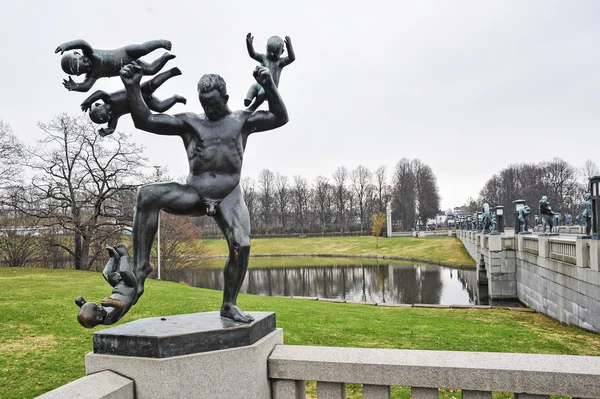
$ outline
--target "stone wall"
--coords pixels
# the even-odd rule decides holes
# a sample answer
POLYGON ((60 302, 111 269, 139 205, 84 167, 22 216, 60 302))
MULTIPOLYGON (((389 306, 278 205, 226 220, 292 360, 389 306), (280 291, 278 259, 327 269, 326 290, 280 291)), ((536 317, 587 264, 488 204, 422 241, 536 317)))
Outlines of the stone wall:
POLYGON ((459 231, 457 235, 477 263, 478 270, 485 271, 487 278, 488 294, 491 299, 517 299, 538 311, 566 324, 572 324, 591 331, 600 332, 600 245, 598 241, 568 238, 552 238, 532 235, 504 236, 485 235, 467 231, 459 231), (552 249, 557 248, 564 248, 564 254, 552 249))
POLYGON ((559 261, 553 259, 521 252, 517 252, 517 291, 519 299, 524 303, 538 311, 547 315, 563 323, 575 325, 590 331, 600 332, 600 272, 559 261))

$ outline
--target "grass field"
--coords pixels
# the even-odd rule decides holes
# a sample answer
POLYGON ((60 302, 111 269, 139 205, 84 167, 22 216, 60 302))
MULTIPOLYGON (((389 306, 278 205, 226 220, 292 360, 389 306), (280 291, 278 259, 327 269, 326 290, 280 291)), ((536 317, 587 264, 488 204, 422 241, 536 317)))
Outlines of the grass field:
MULTIPOLYGON (((277 326, 284 329, 285 344, 390 348, 567 354, 600 356, 600 336, 570 327, 566 327, 541 314, 518 312, 508 310, 393 308, 264 297, 240 294, 239 304, 244 310, 273 311, 277 312, 277 326)), ((73 301, 78 294, 97 302, 111 291, 99 273, 65 270, 0 268, 0 398, 32 398, 84 375, 84 354, 92 350, 92 330, 83 329, 76 321, 77 308, 73 301)), ((148 280, 146 293, 122 322, 128 322, 138 318, 219 310, 222 292, 195 288, 171 282, 148 280)), ((399 388, 394 391, 394 398, 408 398, 406 389, 399 388)), ((360 387, 349 386, 349 397, 360 391, 360 387)), ((448 392, 445 398, 458 397, 456 393, 448 392)), ((309 398, 314 392, 314 384, 309 387, 309 398)))
MULTIPOLYGON (((251 254, 298 254, 383 255, 437 262, 443 262, 448 265, 463 266, 474 266, 474 262, 458 238, 452 237, 437 237, 419 238, 405 237, 379 238, 379 249, 375 244, 376 237, 328 237, 326 238, 307 238, 303 239, 295 238, 252 239, 251 254)), ((207 246, 211 255, 227 255, 227 246, 225 240, 203 240, 197 244, 207 246)))

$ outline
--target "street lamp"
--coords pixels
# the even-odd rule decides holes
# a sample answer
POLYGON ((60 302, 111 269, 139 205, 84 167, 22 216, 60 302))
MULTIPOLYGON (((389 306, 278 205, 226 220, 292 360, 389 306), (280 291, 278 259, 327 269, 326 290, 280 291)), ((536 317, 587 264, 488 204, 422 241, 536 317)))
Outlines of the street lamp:
MULTIPOLYGON (((161 266, 160 245, 160 217, 161 211, 159 208, 158 215, 158 219, 157 240, 157 279, 160 280, 161 278, 161 266)), ((160 172, 161 166, 159 165, 153 165, 156 170, 156 182, 160 182, 160 172)))
POLYGON ((592 239, 600 240, 600 175, 590 177, 589 181, 590 187, 591 198, 592 206, 592 239))
POLYGON ((504 216, 503 214, 504 210, 504 206, 499 205, 495 207, 496 215, 496 231, 500 233, 504 232, 504 216))
POLYGON ((520 209, 522 209, 525 205, 526 201, 521 199, 519 199, 514 201, 513 200, 514 208, 515 223, 514 228, 515 234, 519 234, 520 230, 520 226, 519 225, 520 223, 518 218, 520 209))

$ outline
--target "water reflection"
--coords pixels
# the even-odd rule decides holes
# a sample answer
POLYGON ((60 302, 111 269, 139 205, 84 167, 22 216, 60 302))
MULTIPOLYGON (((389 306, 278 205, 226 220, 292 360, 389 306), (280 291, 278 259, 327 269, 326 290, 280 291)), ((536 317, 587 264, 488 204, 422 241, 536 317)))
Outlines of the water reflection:
MULTIPOLYGON (((475 271, 450 269, 450 268, 428 265, 398 264, 378 264, 380 265, 322 266, 312 266, 281 268, 250 268, 240 291, 244 293, 273 296, 308 296, 356 301, 401 304, 440 304, 444 305, 459 304, 486 304, 479 298, 475 271)), ((185 271, 174 279, 196 287, 223 290, 223 273, 221 269, 194 269, 185 271)))

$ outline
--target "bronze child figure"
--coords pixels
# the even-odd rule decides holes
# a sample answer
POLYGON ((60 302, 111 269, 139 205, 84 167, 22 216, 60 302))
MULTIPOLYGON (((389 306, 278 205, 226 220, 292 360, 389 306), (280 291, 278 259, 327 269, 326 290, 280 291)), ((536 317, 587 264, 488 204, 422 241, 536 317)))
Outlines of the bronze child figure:
MULTIPOLYGON (((278 87, 282 69, 286 66, 295 61, 295 55, 290 37, 286 35, 285 41, 276 35, 268 39, 266 49, 266 54, 255 53, 253 46, 253 36, 248 32, 246 39, 247 48, 249 55, 263 66, 268 68, 276 87, 278 87), (287 49, 288 57, 281 57, 284 50, 284 42, 287 49)), ((260 84, 254 83, 250 88, 243 103, 247 108, 252 104, 249 110, 256 110, 264 101, 266 96, 264 90, 260 84)))
MULTIPOLYGON (((81 104, 81 109, 85 112, 89 110, 89 117, 94 123, 101 124, 108 123, 108 127, 99 129, 98 133, 103 137, 112 134, 115 130, 120 117, 131 112, 131 108, 127 96, 125 89, 110 94, 100 90, 96 91, 81 104), (103 100, 103 104, 93 102, 103 100)), ((151 79, 144 82, 140 85, 141 91, 145 102, 152 111, 160 112, 164 112, 168 110, 177 103, 187 104, 184 97, 177 95, 172 96, 165 100, 160 100, 153 95, 154 91, 170 78, 181 75, 179 68, 173 68, 168 71, 159 74, 151 79)))
POLYGON ((87 328, 92 328, 100 324, 109 325, 116 323, 126 314, 136 301, 137 285, 137 280, 125 246, 123 244, 119 244, 114 247, 107 247, 110 258, 103 272, 103 276, 106 280, 113 288, 112 295, 101 300, 101 305, 86 301, 83 297, 79 296, 74 302, 81 308, 78 315, 78 320, 81 325, 87 328))
POLYGON ((93 49, 90 44, 83 40, 74 40, 60 45, 54 52, 62 55, 61 66, 64 72, 70 75, 78 75, 86 74, 84 81, 80 83, 74 82, 71 77, 62 81, 66 90, 85 92, 89 91, 98 78, 119 76, 119 72, 122 67, 136 61, 141 67, 144 75, 154 75, 162 69, 168 60, 175 58, 175 55, 168 53, 164 54, 156 60, 149 64, 138 59, 159 48, 171 50, 171 42, 167 40, 155 40, 146 42, 142 44, 129 45, 118 49, 108 50, 93 49), (62 53, 73 49, 80 49, 83 54, 77 52, 64 54, 62 53))

